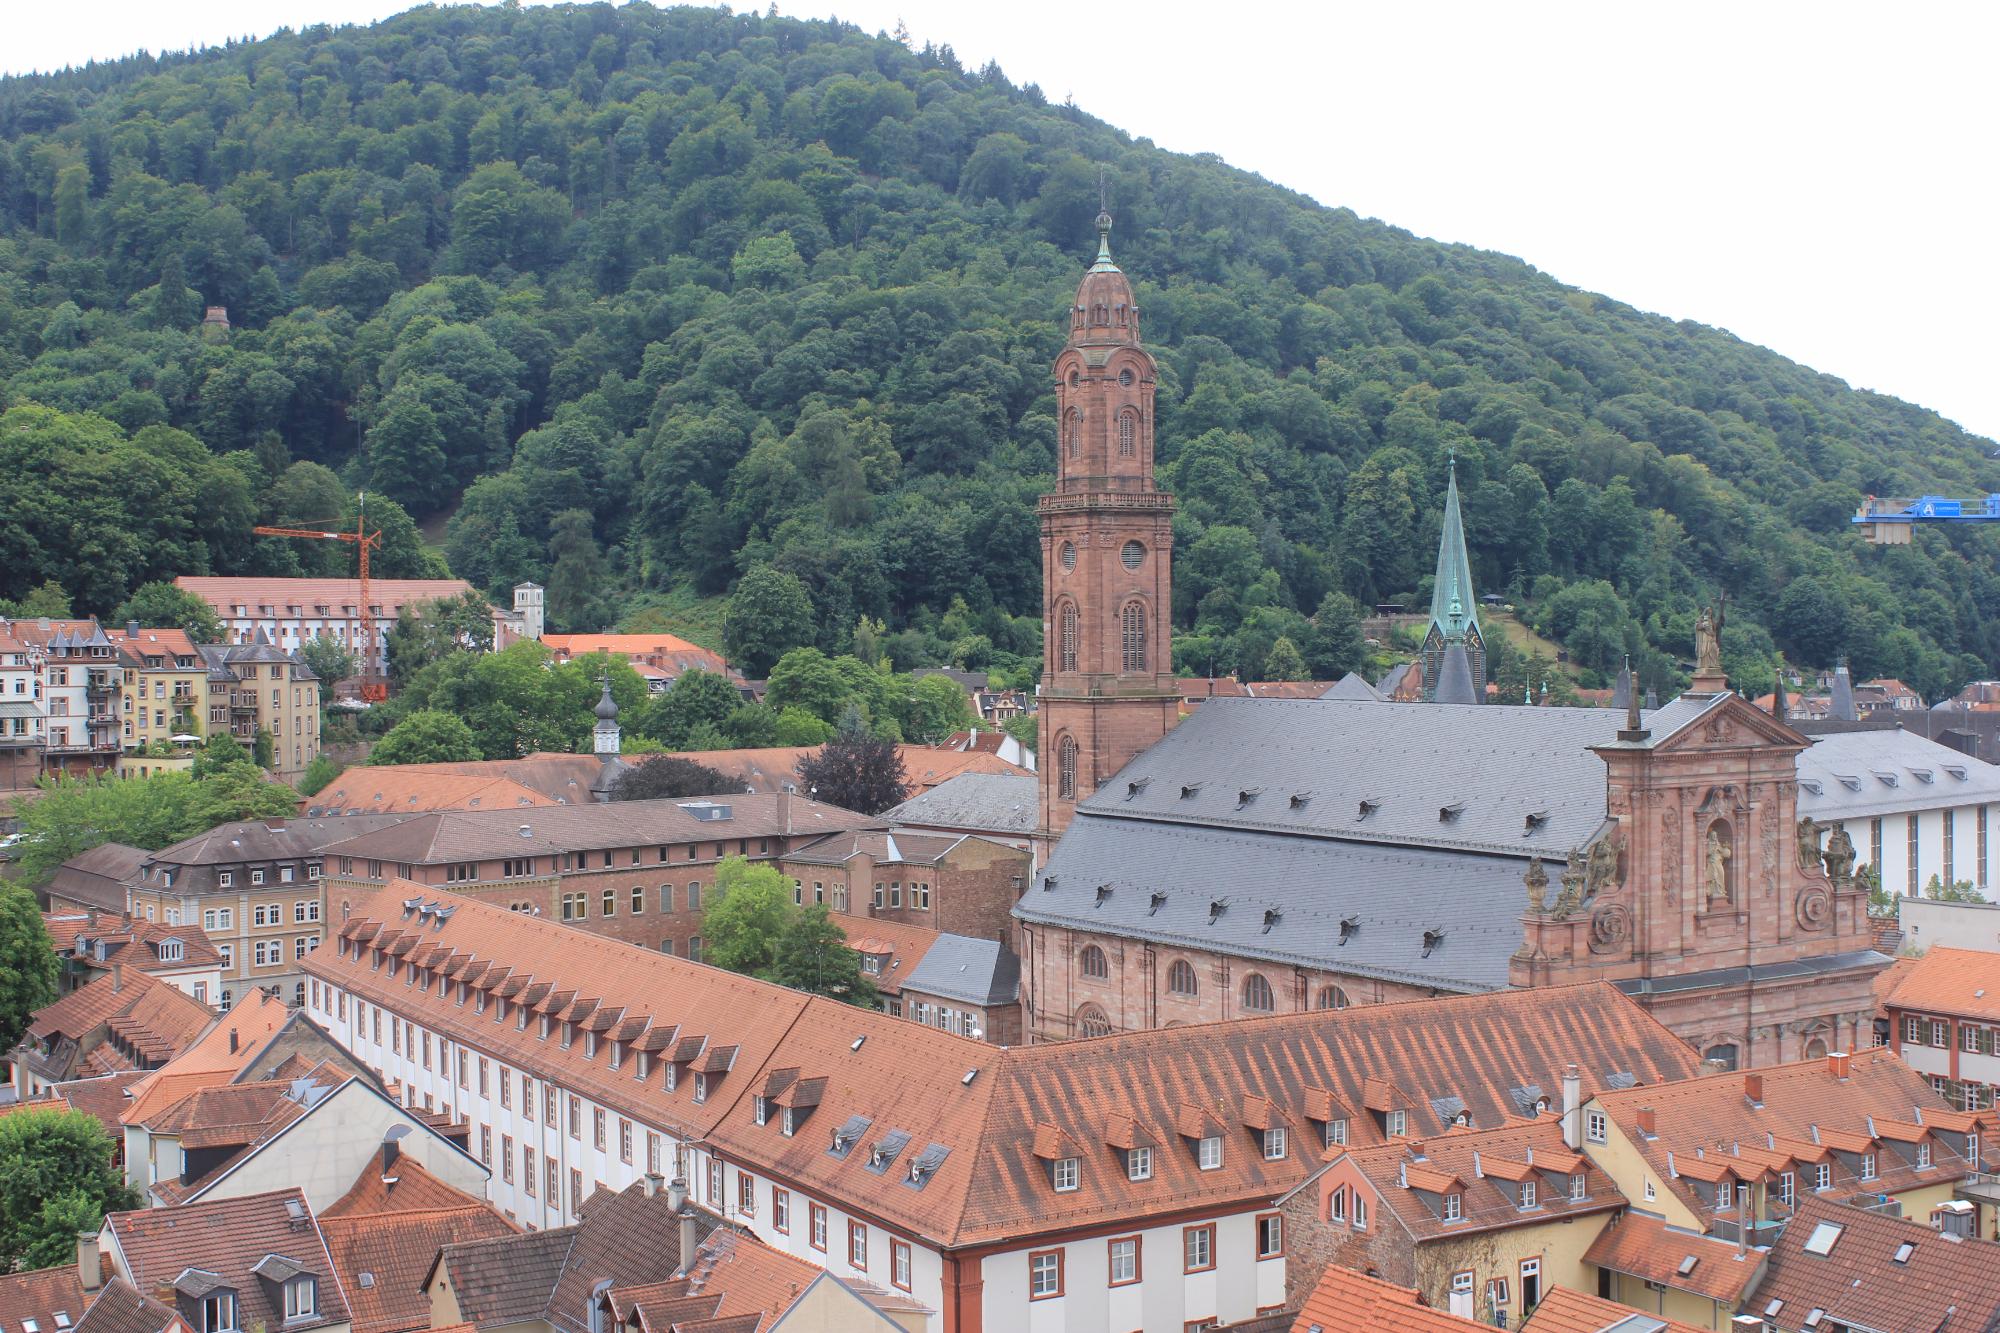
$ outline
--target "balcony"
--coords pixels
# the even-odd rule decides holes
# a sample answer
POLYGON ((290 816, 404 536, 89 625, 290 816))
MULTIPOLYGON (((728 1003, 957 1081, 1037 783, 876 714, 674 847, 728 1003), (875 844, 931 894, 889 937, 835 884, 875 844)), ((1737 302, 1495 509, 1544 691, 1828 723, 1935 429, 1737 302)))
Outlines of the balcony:
POLYGON ((115 670, 92 670, 87 673, 85 685, 87 694, 105 694, 118 690, 122 682, 121 673, 115 670))
POLYGON ((230 691, 230 710, 237 712, 256 712, 257 698, 255 691, 230 691))
POLYGON ((196 701, 196 693, 191 687, 184 685, 177 685, 171 693, 171 701, 178 706, 192 706, 196 701))

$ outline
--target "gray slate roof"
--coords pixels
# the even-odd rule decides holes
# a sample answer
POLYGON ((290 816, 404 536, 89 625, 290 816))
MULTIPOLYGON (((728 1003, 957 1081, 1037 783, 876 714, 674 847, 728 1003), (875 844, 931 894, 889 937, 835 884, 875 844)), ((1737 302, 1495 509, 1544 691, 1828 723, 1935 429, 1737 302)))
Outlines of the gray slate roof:
POLYGON ((1891 813, 1977 805, 2000 801, 2000 768, 1918 735, 1900 730, 1871 730, 1821 736, 1798 757, 1799 811, 1824 824, 1891 813))
POLYGON ((1306 967, 1324 967, 1460 993, 1504 988, 1509 958, 1519 946, 1525 862, 1513 858, 1271 833, 1080 816, 1014 910, 1024 921, 1114 932, 1123 936, 1306 967), (1425 958, 1425 931, 1442 929, 1444 936, 1425 958), (1343 945, 1342 920, 1354 922, 1343 945), (1279 914, 1266 930, 1267 912, 1279 914))
POLYGON ((945 828, 1026 836, 1034 831, 1038 817, 1038 779, 1032 775, 965 773, 949 779, 878 816, 891 825, 945 828))
POLYGON ((1379 702, 1385 698, 1382 694, 1357 673, 1349 672, 1320 695, 1321 699, 1336 700, 1368 701, 1379 702))
POLYGON ((1015 954, 996 941, 953 934, 941 934, 902 984, 902 988, 982 1007, 1014 1003, 1018 999, 1019 963, 1015 954))

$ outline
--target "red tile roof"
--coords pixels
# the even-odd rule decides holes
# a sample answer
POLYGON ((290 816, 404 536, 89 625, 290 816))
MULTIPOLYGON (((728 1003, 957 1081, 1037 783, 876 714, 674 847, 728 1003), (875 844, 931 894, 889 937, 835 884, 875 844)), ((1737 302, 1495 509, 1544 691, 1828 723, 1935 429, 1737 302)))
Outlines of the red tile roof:
POLYGON ((214 1276, 237 1293, 239 1319, 245 1328, 309 1329, 349 1321, 349 1312, 330 1256, 302 1191, 292 1188, 264 1194, 110 1214, 105 1219, 136 1288, 149 1292, 172 1286, 192 1268, 214 1276), (283 1256, 317 1278, 317 1316, 287 1320, 276 1287, 250 1271, 271 1255, 283 1256))
MULTIPOLYGON (((177 989, 140 969, 120 967, 90 982, 33 1014, 26 1035, 34 1041, 47 1043, 78 1042, 81 1069, 107 1073, 133 1067, 133 1061, 107 1041, 83 1045, 102 1030, 126 1045, 149 1065, 162 1065, 194 1043, 215 1019, 215 1012, 177 989)), ((61 1077, 77 1070, 54 1070, 61 1077)))
MULTIPOLYGON (((1825 1147, 1855 1153, 1874 1151, 1879 1141, 1869 1128, 1870 1120, 1910 1120, 1949 1110, 1948 1103, 1890 1050, 1883 1048, 1843 1056, 1849 1070, 1844 1078, 1834 1072, 1834 1060, 1825 1058, 1600 1094, 1598 1103, 1644 1156, 1661 1182, 1701 1216, 1712 1210, 1686 1182, 1729 1174, 1739 1180, 1756 1178, 1771 1168, 1758 1152, 1773 1148, 1816 1161, 1825 1147), (1656 1132, 1649 1138, 1638 1131, 1639 1114, 1650 1108, 1656 1132)), ((1936 1140, 1931 1167, 1918 1168, 1912 1159, 1887 1148, 1877 1152, 1878 1176, 1863 1184, 1851 1165, 1835 1160, 1834 1186, 1891 1193, 1960 1179, 1971 1168, 1952 1141, 1936 1140)))
POLYGON ((1476 1321, 1424 1306, 1417 1291, 1330 1264, 1292 1322, 1292 1333, 1468 1333, 1483 1326, 1476 1321))
POLYGON ((21 1333, 28 1321, 34 1321, 42 1333, 67 1333, 68 1325, 82 1318, 89 1303, 81 1283, 77 1266, 73 1263, 64 1266, 0 1275, 0 1329, 8 1333, 21 1333), (58 1313, 64 1317, 60 1325, 55 1317, 58 1313))
POLYGON ((654 665, 679 671, 698 669, 726 676, 733 674, 721 655, 674 635, 666 633, 640 634, 545 633, 540 641, 561 661, 600 652, 639 660, 656 659, 654 665))
POLYGON ((1626 1201, 1611 1179, 1589 1159, 1566 1148, 1558 1118, 1551 1116, 1482 1130, 1458 1131, 1347 1152, 1344 1161, 1366 1178, 1387 1208, 1394 1212, 1417 1242, 1605 1212, 1625 1206, 1626 1201), (1460 1217, 1448 1222, 1443 1219, 1443 1195, 1460 1195, 1460 1217), (1521 1184, 1532 1181, 1537 1185, 1535 1207, 1525 1210, 1520 1206, 1521 1184), (1584 1198, 1570 1198, 1572 1174, 1585 1175, 1584 1198))
POLYGON ((1769 1253, 1766 1274, 1745 1308, 1761 1315, 1778 1302, 1777 1310, 1764 1318, 1782 1328, 1804 1327, 1812 1309, 1823 1310, 1823 1325, 1864 1327, 1879 1333, 1934 1333, 1941 1329, 1991 1330, 2000 1319, 2000 1243, 1948 1236, 1919 1223, 1808 1197, 1769 1253))
MULTIPOLYGON (((1599 984, 1288 1015, 1005 1049, 616 942, 400 880, 354 893, 339 947, 318 949, 302 966, 310 974, 682 1137, 708 1140, 728 1159, 759 1162, 771 1176, 855 1205, 894 1227, 953 1246, 1164 1211, 1268 1201, 1301 1182, 1318 1160, 1302 1141, 1280 1162, 1243 1147, 1222 1170, 1200 1171, 1171 1128, 1182 1105, 1215 1106, 1223 1122, 1240 1126, 1246 1098, 1268 1098, 1296 1120, 1327 1094, 1354 1107, 1372 1070, 1393 1070, 1400 1086, 1422 1092, 1412 1119, 1421 1122, 1431 1098, 1460 1098, 1476 1123, 1500 1124, 1522 1083, 1558 1086, 1567 1063, 1580 1064, 1586 1093, 1626 1078, 1649 1084, 1693 1073, 1693 1051, 1612 987, 1599 984), (668 1093, 658 1077, 641 1081, 561 1045, 405 984, 366 956, 382 946, 420 960, 464 954, 509 970, 503 987, 548 1004, 586 999, 651 1023, 638 1048, 652 1041, 737 1048, 720 1093, 697 1105, 689 1078, 668 1093), (756 1126, 749 1098, 781 1070, 816 1083, 820 1099, 797 1136, 784 1137, 777 1119, 756 1126), (1163 1145, 1152 1181, 1129 1182, 1105 1145, 1104 1124, 1111 1113, 1128 1115, 1163 1145), (1082 1146, 1081 1190, 1057 1195, 1034 1149, 1042 1124, 1082 1146), (912 1136, 889 1187, 867 1169, 869 1150, 891 1129, 912 1136), (942 1157, 917 1187, 902 1185, 911 1161, 934 1143, 942 1157), (855 1118, 856 1149, 838 1157, 827 1151, 830 1132, 855 1118), (449 919, 421 916, 404 899, 450 904, 449 919)), ((1383 1140, 1370 1119, 1350 1129, 1357 1147, 1383 1140)))
POLYGON ((904 983, 942 933, 924 927, 875 918, 861 918, 835 912, 830 917, 845 933, 849 947, 864 955, 863 970, 882 994, 891 996, 900 995, 904 983), (867 972, 868 958, 877 959, 878 972, 867 972))
POLYGON ((1763 1273, 1761 1253, 1752 1248, 1739 1255, 1734 1244, 1665 1224, 1660 1218, 1628 1211, 1603 1229, 1585 1253, 1584 1262, 1735 1306, 1763 1273))
POLYGON ((400 766, 355 765, 345 770, 323 789, 311 796, 301 798, 300 812, 310 817, 329 815, 419 813, 450 810, 513 809, 557 804, 554 797, 506 777, 478 774, 438 773, 422 765, 400 766))
POLYGON ((421 1212, 484 1207, 482 1200, 459 1190, 436 1177, 411 1155, 400 1154, 391 1173, 384 1173, 379 1149, 369 1160, 347 1193, 319 1213, 322 1224, 337 1220, 399 1212, 421 1212))
POLYGON ((252 993, 221 1017, 212 1028, 167 1064, 140 1077, 130 1085, 132 1094, 120 1117, 124 1124, 143 1124, 147 1117, 163 1110, 199 1087, 224 1084, 248 1067, 267 1039, 283 1026, 292 1013, 283 1002, 255 988, 252 993))
POLYGON ((75 1333, 193 1333, 191 1326, 173 1309, 139 1292, 120 1277, 108 1276, 103 1288, 97 1295, 84 1319, 76 1325, 75 1333))
POLYGON ((54 1090, 71 1108, 95 1117, 116 1140, 122 1135, 121 1115, 130 1103, 128 1090, 146 1074, 139 1071, 123 1071, 118 1073, 65 1082, 55 1086, 54 1090))
POLYGON ((92 912, 44 914, 43 921, 58 954, 73 954, 80 939, 91 945, 104 944, 106 958, 99 962, 93 953, 83 959, 102 970, 112 962, 154 973, 222 966, 221 954, 199 926, 173 925, 133 918, 129 913, 92 912), (173 961, 160 958, 160 945, 169 940, 180 942, 182 957, 173 961))
POLYGON ((1635 1317, 1641 1318, 1650 1333, 1701 1333, 1695 1326, 1672 1320, 1666 1320, 1619 1303, 1563 1287, 1555 1287, 1548 1290, 1532 1316, 1521 1326, 1524 1333, 1604 1333, 1635 1317))
MULTIPOLYGON (((800 759, 818 753, 819 746, 796 746, 685 752, 678 756, 717 770, 730 780, 731 788, 769 794, 799 783, 797 765, 800 759)), ((966 772, 1023 775, 1029 771, 983 750, 961 752, 907 744, 896 747, 904 766, 909 793, 913 796, 966 772)))
POLYGON ((2000 953, 1939 947, 1931 949, 1903 973, 1885 1003, 1886 1008, 1969 1018, 1987 1022, 2000 1021, 2000 953))
MULTIPOLYGON (((314 618, 316 605, 328 605, 330 617, 338 618, 355 614, 343 608, 359 605, 358 584, 355 579, 235 576, 182 576, 175 579, 175 586, 208 602, 225 620, 236 619, 233 607, 243 605, 246 618, 314 618)), ((375 579, 370 584, 371 603, 382 608, 382 616, 393 619, 401 607, 454 598, 475 591, 469 583, 456 579, 375 579)))

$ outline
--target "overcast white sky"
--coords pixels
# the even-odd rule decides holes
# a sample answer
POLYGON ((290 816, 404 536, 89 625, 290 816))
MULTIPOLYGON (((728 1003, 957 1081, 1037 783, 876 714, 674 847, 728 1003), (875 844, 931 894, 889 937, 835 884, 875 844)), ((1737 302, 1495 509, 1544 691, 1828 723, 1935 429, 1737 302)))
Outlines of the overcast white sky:
MULTIPOLYGON (((780 0, 783 13, 838 16, 875 31, 905 21, 917 39, 951 44, 969 67, 995 58, 1008 75, 1174 151, 1209 152, 1308 195, 1434 237, 1515 254, 1560 279, 1654 311, 1718 326, 1852 383, 1930 406, 1975 431, 1999 437, 2000 271, 1991 61, 2000 44, 2000 5, 1812 3, 1222 3, 1017 0, 780 0)), ((409 7, 394 0, 13 0, 7 7, 0 71, 21 72, 318 22, 368 22, 409 7)))

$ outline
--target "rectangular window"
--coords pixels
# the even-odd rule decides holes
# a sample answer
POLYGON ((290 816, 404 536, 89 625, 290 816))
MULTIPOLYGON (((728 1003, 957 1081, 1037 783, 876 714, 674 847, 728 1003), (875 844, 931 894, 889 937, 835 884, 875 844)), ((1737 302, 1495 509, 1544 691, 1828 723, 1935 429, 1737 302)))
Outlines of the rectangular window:
POLYGON ((561 1205, 561 1195, 560 1186, 561 1182, 559 1162, 553 1156, 545 1158, 547 1194, 546 1198, 550 1205, 560 1209, 561 1205))
POLYGON ((1920 1044, 1922 1040, 1921 1019, 1913 1015, 1906 1015, 1904 1021, 1903 1039, 1907 1044, 1920 1044))
POLYGON ((1876 1156, 1873 1152, 1862 1154, 1859 1176, 1861 1180, 1866 1181, 1874 1179, 1876 1175, 1876 1156))
POLYGON ((524 1145, 522 1151, 523 1184, 528 1195, 533 1198, 537 1192, 536 1157, 534 1150, 524 1145))
POLYGON ((702 885, 698 882, 692 882, 687 885, 684 907, 688 913, 698 913, 701 909, 702 885))
POLYGON ((1286 1129, 1281 1126, 1267 1128, 1263 1134, 1263 1154, 1266 1160, 1283 1160, 1287 1155, 1286 1129))
POLYGON ((743 1215, 755 1216, 755 1187, 754 1178, 749 1172, 738 1170, 738 1209, 743 1215))
POLYGON ((502 1151, 501 1156, 503 1180, 512 1184, 514 1177, 513 1140, 511 1136, 503 1135, 501 1142, 502 1151))
POLYGON ((582 1176, 580 1170, 572 1168, 570 1172, 570 1208, 572 1212, 576 1211, 584 1200, 582 1176))
POLYGON ((621 1118, 619 1122, 619 1156, 621 1161, 630 1164, 633 1159, 633 1123, 628 1119, 621 1118))
POLYGON ((552 1085, 544 1083, 544 1117, 546 1125, 552 1128, 559 1128, 559 1114, 556 1088, 552 1085))
POLYGON ((1325 1146, 1345 1145, 1348 1140, 1348 1123, 1346 1119, 1338 1119, 1326 1121, 1324 1134, 1325 1146))
POLYGON ((1060 1158, 1052 1164, 1052 1178, 1054 1187, 1057 1192, 1069 1192, 1077 1189, 1079 1182, 1079 1162, 1077 1158, 1060 1158))
POLYGON ((789 1234, 789 1217, 790 1203, 788 1190, 774 1188, 772 1200, 772 1222, 774 1230, 781 1234, 789 1234))
POLYGON ((606 1148, 607 1138, 607 1113, 603 1108, 598 1108, 593 1111, 593 1146, 601 1151, 606 1148))
POLYGON ((1407 1116, 1406 1112, 1399 1109, 1387 1111, 1385 1118, 1385 1134, 1389 1137, 1400 1137, 1406 1135, 1407 1116))
POLYGON ((1954 835, 1955 811, 1946 808, 1941 814, 1942 832, 1942 859, 1941 878, 1944 885, 1948 887, 1954 882, 1954 835))
POLYGON ((639 886, 635 886, 630 889, 630 912, 635 915, 643 913, 644 909, 644 888, 639 886))
POLYGON ((1344 1223, 1347 1217, 1348 1203, 1348 1194, 1345 1187, 1338 1187, 1330 1195, 1328 1210, 1329 1220, 1338 1223, 1344 1223))
POLYGON ((1945 1021, 1933 1019, 1929 1025, 1929 1045, 1938 1048, 1944 1048, 1948 1046, 1948 1026, 1945 1021))
POLYGON ((1184 1228, 1184 1272, 1208 1271, 1214 1269, 1214 1225, 1204 1225, 1184 1228))
POLYGON ((892 1285, 903 1291, 910 1291, 912 1280, 911 1273, 911 1247, 909 1243, 891 1238, 891 1277, 892 1285))
POLYGON ((723 1207, 724 1171, 722 1161, 711 1156, 708 1163, 707 1182, 707 1201, 720 1211, 723 1207))
POLYGON ((1907 892, 1912 895, 1920 893, 1923 883, 1920 877, 1920 850, 1919 833, 1920 821, 1917 812, 1911 812, 1906 818, 1906 840, 1908 881, 1907 892))
POLYGON ((1357 1231, 1367 1231, 1367 1206, 1365 1197, 1357 1191, 1351 1200, 1352 1224, 1357 1231))
POLYGON ((1604 1111, 1592 1109, 1586 1113, 1586 1134, 1589 1142, 1603 1144, 1607 1142, 1607 1119, 1604 1111))
POLYGON ((1537 1185, 1535 1181, 1530 1180, 1520 1183, 1520 1209, 1525 1210, 1535 1208, 1537 1201, 1537 1185))
POLYGON ((1141 1237, 1135 1235, 1110 1239, 1108 1243, 1109 1285, 1116 1286, 1132 1284, 1140 1280, 1141 1237))
POLYGON ((480 1160, 489 1167, 492 1163, 492 1131, 490 1126, 480 1125, 480 1160))
POLYGON ((828 1220, 826 1207, 817 1203, 809 1203, 809 1244, 813 1249, 823 1252, 827 1251, 827 1238, 828 1220))
POLYGON ((1202 1170, 1212 1170, 1220 1168, 1223 1162, 1223 1144, 1220 1136, 1212 1135, 1201 1138, 1197 1143, 1197 1158, 1198 1168, 1202 1170))
POLYGON ((1587 1174, 1580 1172, 1571 1174, 1569 1197, 1571 1201, 1584 1201, 1587 1196, 1587 1174))
POLYGON ((1988 809, 1983 804, 1976 808, 1976 862, 1974 874, 1974 880, 1977 887, 1985 889, 1989 884, 1988 865, 1988 809))
POLYGON ((1063 1296, 1063 1251, 1059 1250, 1034 1251, 1029 1255, 1031 1301, 1063 1296))
POLYGON ((605 917, 615 916, 617 911, 617 898, 615 889, 606 889, 601 892, 600 899, 600 914, 605 917))
POLYGON ((1152 1148, 1142 1146, 1128 1150, 1127 1159, 1128 1179, 1135 1182, 1151 1179, 1152 1173, 1152 1148))
POLYGON ((1828 1161, 1815 1164, 1815 1191, 1823 1191, 1831 1187, 1831 1165, 1828 1161))
POLYGON ((1259 1260, 1281 1257, 1284 1253, 1283 1234, 1283 1220, 1281 1214, 1273 1212, 1261 1215, 1256 1220, 1257 1249, 1256 1256, 1259 1260))

